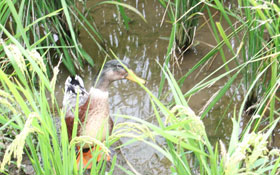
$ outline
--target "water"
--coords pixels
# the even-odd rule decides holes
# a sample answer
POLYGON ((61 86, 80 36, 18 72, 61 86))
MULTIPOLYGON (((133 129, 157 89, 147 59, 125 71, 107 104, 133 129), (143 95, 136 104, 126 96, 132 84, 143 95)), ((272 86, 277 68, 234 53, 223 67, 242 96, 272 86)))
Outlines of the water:
MULTIPOLYGON (((157 0, 138 0, 134 2, 125 2, 135 7, 143 14, 147 21, 146 23, 133 13, 126 10, 127 14, 132 20, 129 25, 129 31, 127 31, 121 23, 120 18, 115 5, 104 5, 97 7, 90 11, 89 16, 93 18, 98 29, 106 42, 106 46, 112 49, 115 54, 122 60, 130 65, 131 69, 138 75, 147 80, 146 87, 150 89, 153 94, 157 94, 161 76, 161 69, 157 62, 161 64, 164 62, 168 42, 165 38, 169 37, 171 25, 165 21, 161 27, 161 21, 163 16, 164 10, 157 0)), ((135 83, 124 81, 114 82, 110 89, 110 96, 111 114, 123 114, 138 117, 144 120, 156 123, 155 119, 151 117, 153 113, 148 94, 140 87, 135 83)), ((137 142, 121 148, 120 153, 118 153, 118 163, 129 169, 127 161, 141 174, 170 174, 170 162, 164 157, 152 148, 141 142, 137 142)), ((205 125, 207 133, 211 141, 215 142, 220 139, 227 143, 230 137, 232 125, 231 121, 232 113, 227 111, 222 119, 225 109, 229 108, 229 111, 233 111, 234 105, 228 105, 234 93, 238 93, 237 98, 233 99, 234 103, 241 101, 242 97, 241 93, 233 86, 222 99, 217 103, 215 108, 207 115, 203 121, 205 125)), ((199 43, 192 50, 185 53, 179 66, 175 64, 169 67, 173 70, 176 78, 181 77, 201 59, 216 43, 210 32, 208 27, 205 26, 197 31, 195 43, 199 43)), ((91 86, 98 67, 100 67, 104 59, 104 55, 99 51, 97 47, 85 31, 81 30, 79 38, 83 47, 91 56, 95 62, 95 68, 87 66, 84 72, 79 72, 85 82, 87 89, 91 86)), ((198 114, 207 102, 217 91, 223 87, 227 80, 223 79, 212 86, 201 91, 189 99, 189 106, 198 114)), ((192 73, 185 82, 182 88, 182 92, 186 92, 196 84, 223 64, 221 58, 217 57, 210 62, 203 69, 199 69, 192 73)), ((65 71, 61 72, 58 88, 63 88, 65 79, 69 74, 65 71)), ((99 1, 93 0, 87 2, 87 7, 90 7, 99 1)), ((114 119, 115 123, 127 121, 118 117, 118 120, 114 119)), ((120 170, 116 169, 115 174, 124 174, 120 170)), ((61 92, 58 92, 58 97, 62 100, 61 92)), ((215 76, 224 72, 224 70, 220 70, 215 76)), ((164 140, 158 139, 157 141, 162 144, 164 140)), ((125 143, 128 139, 122 139, 121 142, 125 143)))

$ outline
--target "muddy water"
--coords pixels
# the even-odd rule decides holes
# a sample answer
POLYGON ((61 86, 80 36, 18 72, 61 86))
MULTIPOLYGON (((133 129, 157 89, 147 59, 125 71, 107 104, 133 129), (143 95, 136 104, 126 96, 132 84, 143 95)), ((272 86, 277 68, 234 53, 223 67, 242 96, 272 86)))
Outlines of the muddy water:
MULTIPOLYGON (((161 77, 161 71, 156 61, 163 64, 168 43, 168 39, 171 28, 170 24, 166 23, 160 24, 163 16, 164 10, 158 2, 158 0, 137 0, 133 2, 127 2, 138 9, 142 13, 148 22, 144 22, 135 14, 127 11, 127 14, 132 20, 129 25, 130 28, 128 32, 121 23, 119 15, 115 6, 111 5, 105 5, 97 7, 90 11, 89 16, 93 18, 99 31, 104 38, 108 47, 111 48, 120 59, 129 64, 132 69, 141 77, 149 81, 146 85, 154 94, 158 94, 158 88, 161 77)), ((112 84, 110 91, 111 114, 122 114, 134 116, 152 122, 156 123, 155 119, 151 117, 153 113, 148 94, 142 89, 137 84, 123 80, 112 84)), ((139 142, 123 147, 118 154, 118 163, 129 169, 127 161, 141 174, 170 174, 170 165, 169 161, 156 151, 145 144, 139 142)), ((228 113, 224 114, 225 109, 229 108, 231 112, 234 105, 228 105, 230 100, 234 93, 240 94, 234 86, 227 94, 206 117, 204 121, 208 135, 213 142, 219 139, 227 141, 230 135, 232 123, 231 122, 232 113, 228 113)), ((216 45, 215 41, 212 37, 207 26, 198 30, 196 40, 197 45, 190 51, 186 53, 180 65, 172 67, 176 78, 180 77, 196 64, 211 48, 210 45, 216 45)), ((98 68, 102 63, 104 59, 104 55, 98 49, 85 31, 81 30, 79 38, 84 49, 91 55, 95 62, 95 68, 87 66, 84 71, 80 73, 84 79, 86 87, 89 88, 92 84, 93 79, 98 68)), ((225 85, 225 79, 206 89, 201 91, 189 99, 189 104, 194 111, 198 114, 203 107, 212 96, 216 92, 225 85)), ((217 57, 213 62, 207 63, 206 67, 191 74, 185 82, 182 90, 184 93, 222 64, 221 58, 217 57)), ((67 72, 61 72, 59 88, 63 88, 65 79, 68 75, 67 72)), ((93 0, 87 2, 87 7, 94 5, 97 1, 93 0)), ((242 95, 237 95, 234 104, 242 99, 242 95)), ((124 119, 113 119, 115 123, 127 121, 124 119)), ((125 174, 119 170, 116 169, 115 174, 125 174)), ((125 143, 127 139, 122 139, 121 142, 125 143)), ((164 144, 159 138, 158 143, 164 144)), ((223 70, 217 73, 218 74, 223 73, 223 70)), ((62 99, 62 96, 58 98, 62 99)))

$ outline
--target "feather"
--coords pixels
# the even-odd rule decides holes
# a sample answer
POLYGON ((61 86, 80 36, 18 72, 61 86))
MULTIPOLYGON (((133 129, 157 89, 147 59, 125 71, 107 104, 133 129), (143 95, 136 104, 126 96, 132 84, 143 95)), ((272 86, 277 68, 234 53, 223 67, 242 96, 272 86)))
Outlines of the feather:
POLYGON ((73 112, 75 109, 75 105, 76 107, 77 100, 79 100, 79 106, 82 106, 87 100, 89 96, 84 86, 83 80, 78 75, 74 76, 76 77, 70 76, 66 79, 65 85, 65 89, 63 101, 63 108, 68 116, 73 116, 73 112), (78 98, 77 96, 78 94, 78 98))

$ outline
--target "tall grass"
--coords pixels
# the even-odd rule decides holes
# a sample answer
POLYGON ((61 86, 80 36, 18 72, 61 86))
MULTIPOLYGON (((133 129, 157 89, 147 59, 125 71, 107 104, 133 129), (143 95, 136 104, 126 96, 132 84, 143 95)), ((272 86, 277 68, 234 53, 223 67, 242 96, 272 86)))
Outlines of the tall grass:
MULTIPOLYGON (((271 123, 274 119, 275 111, 278 110, 275 104, 276 94, 276 89, 278 88, 277 81, 279 77, 279 64, 277 60, 279 60, 279 19, 276 14, 279 12, 279 6, 269 1, 258 2, 260 1, 250 0, 252 1, 238 1, 238 6, 243 7, 237 9, 233 12, 227 8, 220 1, 215 1, 215 5, 211 6, 221 12, 222 17, 226 20, 232 31, 236 33, 236 41, 241 45, 245 45, 241 49, 240 53, 235 61, 239 64, 242 62, 248 62, 248 65, 242 70, 244 85, 246 91, 245 101, 240 112, 240 117, 243 110, 248 110, 248 112, 262 115, 269 110, 269 119, 271 123), (246 26, 241 32, 236 31, 234 23, 246 26)), ((220 33, 224 41, 229 41, 230 37, 221 34, 224 33, 220 28, 220 33)), ((236 53, 230 44, 226 44, 227 48, 234 54, 236 53)), ((211 19, 213 29, 216 29, 213 19, 211 19)), ((210 10, 208 10, 210 17, 211 15, 210 10)), ((216 23, 219 29, 219 23, 216 23)), ((218 35, 216 37, 218 41, 218 35)), ((226 58, 222 59, 226 61, 226 58)))
MULTIPOLYGON (((196 28, 198 24, 199 17, 202 13, 203 9, 203 1, 191 0, 192 1, 180 0, 171 1, 167 0, 159 0, 159 3, 165 8, 165 12, 162 21, 166 18, 166 13, 168 16, 170 21, 166 20, 167 22, 171 22, 172 26, 171 33, 170 32, 169 42, 165 60, 165 64, 168 65, 172 59, 176 63, 180 59, 182 59, 182 57, 187 50, 191 48, 193 43, 196 31, 196 28), (178 49, 180 52, 178 55, 176 52, 178 49)), ((160 96, 162 92, 163 87, 165 83, 165 75, 163 75, 160 85, 159 92, 158 96, 160 96)))
MULTIPOLYGON (((114 130, 112 135, 108 139, 108 146, 117 139, 123 137, 131 137, 135 140, 141 140, 156 149, 169 159, 172 163, 171 172, 181 174, 191 174, 200 172, 200 174, 221 174, 226 171, 226 174, 245 173, 253 172, 258 173, 276 172, 279 165, 279 160, 271 160, 271 156, 276 155, 278 150, 267 151, 267 140, 275 127, 279 119, 272 122, 270 127, 265 129, 261 132, 250 131, 253 124, 259 117, 254 117, 244 133, 243 137, 239 137, 240 123, 233 118, 233 130, 228 150, 223 143, 213 147, 209 141, 202 121, 188 106, 184 96, 171 73, 168 70, 165 74, 174 98, 175 104, 172 106, 166 106, 145 87, 142 88, 150 95, 155 117, 157 118, 158 126, 134 117, 119 115, 121 117, 132 119, 138 123, 122 123, 117 125, 114 130), (154 138, 160 136, 166 139, 166 145, 159 145, 155 142, 146 141, 145 138, 154 138), (137 131, 137 134, 133 135, 133 131, 137 131), (163 117, 166 121, 161 121, 163 117)), ((0 70, 1 82, 5 88, 5 92, 2 93, 10 94, 6 102, 2 100, 0 104, 8 108, 13 112, 8 115, 2 115, 0 119, 1 123, 6 124, 0 129, 5 129, 9 126, 16 130, 20 129, 20 133, 16 137, 8 148, 2 164, 2 169, 9 159, 12 153, 16 155, 18 160, 18 166, 20 164, 24 143, 26 143, 25 152, 29 157, 37 174, 48 174, 59 173, 63 174, 82 173, 81 169, 79 173, 75 167, 75 142, 93 142, 97 143, 106 150, 102 143, 83 138, 78 138, 68 144, 66 128, 64 121, 64 114, 62 114, 56 104, 52 87, 55 87, 50 83, 55 81, 44 81, 47 77, 46 72, 40 69, 40 65, 33 61, 34 57, 25 50, 19 45, 14 45, 13 49, 26 54, 25 58, 30 60, 33 72, 41 76, 39 89, 31 89, 23 84, 28 84, 28 75, 24 74, 25 78, 21 84, 15 76, 11 81, 8 74, 0 70), (58 137, 53 119, 53 114, 59 115, 62 121, 60 138, 58 137), (50 106, 45 91, 48 90, 54 100, 53 105, 50 106)), ((98 173, 105 174, 104 164, 99 163, 92 170, 92 174, 98 173)), ((11 46, 7 46, 3 43, 6 52, 10 59, 13 59, 15 53, 10 53, 11 46)), ((116 157, 114 160, 110 172, 113 173, 116 157)), ((26 74, 26 69, 18 70, 26 74)), ((22 65, 20 61, 17 65, 22 65)))
MULTIPOLYGON (((279 120, 279 116, 276 111, 280 110, 275 106, 276 92, 279 87, 279 72, 277 43, 278 35, 278 18, 276 18, 278 10, 278 5, 266 1, 264 5, 257 1, 238 1, 239 8, 233 10, 227 8, 226 4, 217 0, 212 3, 208 2, 206 8, 209 18, 210 24, 218 44, 178 81, 181 85, 192 72, 201 66, 219 52, 224 64, 184 94, 184 97, 189 97, 205 88, 209 87, 217 81, 223 78, 228 78, 228 82, 215 94, 211 100, 203 110, 200 117, 204 118, 206 115, 225 94, 230 87, 236 82, 238 75, 243 75, 244 89, 246 89, 242 103, 236 113, 236 119, 233 119, 233 131, 229 143, 228 152, 224 143, 220 143, 221 153, 217 152, 218 147, 213 149, 215 159, 220 162, 211 165, 217 167, 213 171, 211 167, 205 168, 203 164, 199 165, 202 174, 211 170, 211 174, 220 174, 255 173, 260 174, 269 173, 276 174, 279 169, 279 159, 277 158, 268 156, 267 151, 267 142, 276 125, 279 120), (227 22, 229 26, 225 31, 220 21, 213 21, 211 10, 216 9, 220 14, 223 20, 227 22), (249 112, 251 119, 240 135, 239 134, 241 128, 239 128, 240 123, 249 112), (258 144, 251 141, 255 139, 260 141, 258 143, 259 148, 252 150, 248 149, 250 144, 258 144), (261 124, 269 119, 270 125, 260 132, 261 124), (257 158, 249 158, 253 152, 265 153, 257 158), (216 72, 222 69, 226 69, 225 73, 213 78, 216 72), (237 47, 233 48, 230 41, 234 38, 237 43, 237 47), (223 49, 228 49, 233 56, 225 55, 223 49), (232 62, 236 63, 236 67, 230 69, 228 64, 232 62), (256 137, 255 132, 263 133, 256 137), (272 161, 272 164, 268 163, 268 159, 272 161), (247 160, 254 160, 254 163, 247 160), (269 38, 265 37, 269 33, 269 38), (260 158, 264 155, 264 159, 260 158)), ((172 31, 170 43, 174 42, 175 30, 172 31)), ((169 44, 168 56, 170 56, 171 44, 169 44)), ((178 103, 175 99, 174 105, 178 103)), ((211 155, 207 150, 210 159, 211 155)))
MULTIPOLYGON (((94 64, 93 60, 82 47, 78 40, 79 31, 82 27, 86 31, 104 55, 107 55, 106 48, 103 47, 104 43, 102 36, 99 33, 95 26, 92 25, 92 21, 89 20, 86 15, 88 11, 84 9, 85 7, 81 5, 81 9, 77 8, 76 5, 81 2, 74 0, 68 1, 63 0, 59 1, 1 1, 0 8, 1 10, 0 14, 1 24, 4 27, 8 27, 14 36, 23 44, 32 48, 38 48, 41 55, 47 54, 48 58, 43 61, 47 67, 48 74, 51 75, 51 71, 57 62, 62 54, 64 59, 62 61, 65 66, 72 75, 76 74, 77 71, 82 72, 85 63, 93 66, 94 64), (11 16, 10 20, 7 19, 11 16)), ((112 1, 105 1, 97 4, 95 6, 106 4, 118 5, 125 19, 125 14, 123 11, 123 7, 133 11, 145 20, 141 14, 134 8, 126 4, 112 1)), ((2 35, 2 30, 0 35, 2 35)))
MULTIPOLYGON (((54 93, 55 82, 58 72, 49 80, 42 58, 38 52, 25 50, 12 36, 8 37, 15 42, 14 45, 7 45, 3 42, 1 43, 9 60, 11 61, 15 70, 14 74, 7 74, 1 70, 0 72, 2 88, 1 93, 2 102, 1 103, 1 108, 7 108, 12 112, 4 113, 0 116, 0 121, 2 124, 1 131, 6 132, 12 130, 17 133, 14 140, 9 145, 1 162, 1 173, 9 170, 4 168, 11 160, 13 154, 17 160, 16 167, 21 168, 21 162, 24 151, 31 162, 36 174, 82 174, 84 170, 80 169, 79 173, 76 166, 76 155, 75 151, 77 143, 94 142, 102 148, 102 150, 107 150, 106 146, 98 141, 86 138, 75 138, 69 143, 64 117, 65 114, 59 108, 54 93), (54 117, 60 117, 61 123, 61 129, 58 135, 54 117), (39 77, 38 87, 33 86, 31 75, 39 77), (22 60, 23 58, 29 61, 30 65, 26 66, 22 60), (29 69, 32 69, 32 74, 28 75, 29 69)), ((101 161, 93 170, 93 174, 99 173, 104 174, 105 166, 101 161)), ((93 161, 97 159, 97 153, 93 161)))
MULTIPOLYGON (((6 60, 1 63, 0 77, 1 85, 0 96, 1 122, 0 133, 12 133, 13 140, 4 135, 9 144, 1 163, 0 172, 8 174, 7 164, 12 160, 12 154, 16 160, 15 164, 20 168, 24 152, 31 162, 36 174, 83 174, 85 170, 76 168, 76 143, 96 143, 104 152, 109 153, 108 147, 122 136, 131 138, 130 142, 139 141, 143 142, 159 151, 172 163, 171 172, 175 174, 278 174, 280 165, 279 149, 268 150, 269 139, 279 121, 279 109, 274 102, 279 99, 276 95, 280 83, 278 49, 279 22, 277 16, 279 12, 278 5, 266 1, 264 6, 253 0, 238 2, 241 8, 238 13, 234 13, 218 0, 213 3, 206 3, 210 21, 218 44, 207 54, 184 76, 177 82, 169 70, 166 61, 163 67, 164 81, 167 81, 173 98, 170 105, 166 105, 146 87, 138 84, 149 94, 157 124, 153 124, 135 117, 122 115, 117 116, 134 120, 135 122, 121 123, 115 126, 112 135, 103 143, 91 138, 75 137, 69 144, 63 110, 61 111, 55 97, 55 85, 59 69, 60 59, 57 64, 52 64, 53 69, 51 79, 46 65, 49 60, 49 50, 56 48, 60 51, 67 53, 69 46, 58 47, 51 44, 51 31, 48 31, 46 37, 40 38, 36 29, 41 25, 48 26, 46 19, 54 20, 61 27, 60 21, 56 17, 57 13, 63 10, 68 24, 72 22, 71 14, 75 15, 75 8, 70 8, 64 0, 59 3, 63 9, 59 10, 49 10, 49 15, 42 15, 31 22, 31 17, 22 22, 23 14, 27 15, 32 6, 42 5, 41 10, 46 12, 50 6, 58 4, 47 5, 43 8, 45 2, 30 1, 26 9, 24 1, 16 6, 10 1, 0 2, 1 30, 1 35, 7 37, 5 41, 1 40, 1 55, 6 60), (235 108, 233 121, 233 128, 229 143, 210 143, 202 120, 206 115, 224 95, 237 79, 238 75, 244 75, 243 81, 246 91, 240 108, 235 108), (229 49, 232 55, 228 57, 223 57, 224 64, 192 88, 186 93, 181 92, 180 86, 194 70, 203 65, 217 53, 223 54, 225 47, 229 49), (222 78, 228 78, 227 82, 212 99, 199 116, 188 106, 187 98, 210 86, 222 78), (247 101, 254 90, 258 101, 248 108, 254 109, 250 116, 250 120, 244 128, 240 127, 245 114, 247 101), (226 31, 220 22, 215 23, 211 16, 211 12, 210 8, 218 10, 230 26, 226 31), (15 22, 11 31, 6 29, 9 15, 12 15, 15 22), (231 47, 229 40, 237 36, 238 44, 237 49, 231 47), (60 129, 58 134, 54 119, 55 115, 61 119, 60 129), (164 138, 166 144, 160 145, 153 139, 158 136, 164 138), (222 69, 226 70, 223 74, 214 77, 215 73, 222 69), (226 67, 231 62, 236 62, 236 67, 232 68, 226 67), (269 119, 268 125, 260 125, 269 119), (269 40, 263 39, 267 32, 269 40), (232 18, 236 19, 233 23, 232 18), (237 21, 237 25, 233 25, 237 21)), ((116 155, 108 171, 105 161, 93 165, 90 174, 113 174, 115 166, 122 167, 116 163, 116 155)), ((177 26, 175 21, 171 32, 167 55, 168 59, 176 41, 175 37, 177 26)), ((76 49, 75 54, 79 55, 79 45, 74 38, 76 31, 72 28, 69 33, 73 40, 71 49, 76 49)), ((84 22, 88 24, 87 18, 80 16, 84 22)), ((96 161, 98 152, 96 152, 92 161, 96 161)), ((109 2, 115 5, 123 5, 118 2, 109 2)), ((65 63, 65 56, 59 58, 65 63)), ((128 174, 134 174, 127 170, 123 170, 128 174)), ((69 39, 69 34, 63 36, 69 39)), ((64 38, 60 36, 64 42, 64 38)))
POLYGON ((198 22, 198 17, 201 13, 202 9, 202 1, 190 0, 192 1, 182 0, 169 1, 167 0, 159 0, 160 4, 164 7, 169 18, 169 19, 173 25, 174 30, 175 34, 175 42, 178 49, 183 51, 188 50, 191 46, 194 40, 195 32, 196 34, 196 29, 198 22))
MULTIPOLYGON (((1 11, 1 12, 5 18, 1 18, 1 25, 9 27, 13 35, 17 36, 16 39, 28 47, 35 48, 41 48, 47 46, 47 48, 38 50, 42 56, 44 53, 48 54, 49 59, 44 61, 47 67, 48 74, 50 75, 54 65, 58 62, 60 55, 64 55, 63 63, 72 74, 74 74, 76 69, 80 69, 83 65, 83 60, 87 60, 88 63, 93 64, 92 59, 82 54, 83 50, 78 44, 72 23, 69 19, 68 7, 64 1, 2 1, 3 6, 6 7, 6 11, 1 11), (4 19, 10 16, 11 15, 10 20, 4 19), (70 47, 60 47, 66 45, 70 47), (67 16, 62 15, 62 10, 65 15, 67 16), (49 50, 54 54, 50 54, 49 50)), ((68 1, 69 4, 73 4, 75 1, 68 1)))
MULTIPOLYGON (((163 68, 170 90, 171 88, 174 104, 171 106, 166 106, 156 97, 146 87, 142 86, 150 96, 152 105, 154 110, 154 115, 158 121, 157 125, 147 122, 135 117, 119 115, 118 116, 134 120, 140 124, 130 124, 127 130, 123 129, 123 133, 131 132, 131 127, 136 125, 138 126, 134 128, 144 128, 148 126, 149 130, 140 130, 144 135, 130 136, 135 140, 139 140, 144 142, 151 146, 164 155, 172 163, 171 170, 173 174, 250 174, 274 174, 278 173, 279 167, 279 149, 268 150, 268 142, 269 138, 279 121, 279 117, 268 126, 258 131, 254 131, 255 123, 262 117, 259 115, 254 115, 240 136, 241 128, 241 123, 240 116, 236 116, 237 112, 234 110, 234 118, 232 118, 233 128, 228 145, 220 141, 220 142, 213 146, 209 141, 205 127, 200 117, 196 115, 188 105, 184 95, 181 91, 175 79, 168 69, 166 73, 163 68), (166 144, 160 145, 154 140, 157 135, 166 139, 166 144), (150 141, 143 140, 143 138, 151 138, 150 141)), ((219 78, 226 77, 231 74, 228 73, 195 88, 205 88, 210 84, 216 82, 219 78)), ((246 67, 249 62, 247 62, 238 67, 239 72, 246 67)), ((215 99, 219 98, 218 95, 215 99)), ((139 129, 137 133, 139 134, 139 129)))

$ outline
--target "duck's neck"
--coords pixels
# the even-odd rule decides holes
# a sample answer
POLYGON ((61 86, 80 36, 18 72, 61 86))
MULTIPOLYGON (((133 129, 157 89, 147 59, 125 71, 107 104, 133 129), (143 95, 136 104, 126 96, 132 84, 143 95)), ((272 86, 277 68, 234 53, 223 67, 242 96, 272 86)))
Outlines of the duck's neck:
POLYGON ((98 80, 96 78, 95 82, 97 81, 96 85, 95 86, 96 89, 99 89, 105 92, 108 91, 108 90, 110 83, 112 82, 105 78, 105 77, 102 73, 98 80))

